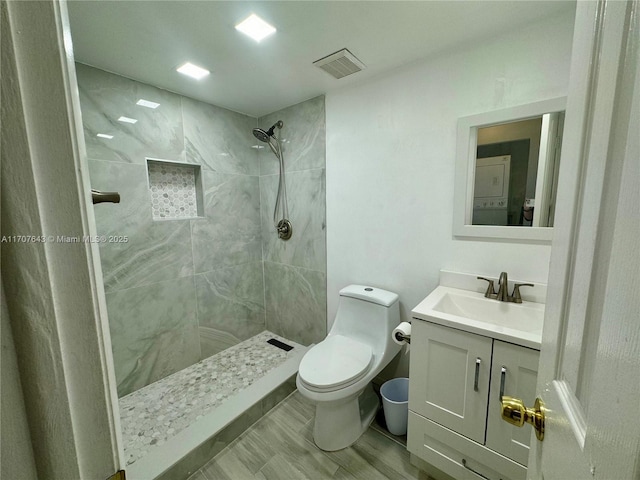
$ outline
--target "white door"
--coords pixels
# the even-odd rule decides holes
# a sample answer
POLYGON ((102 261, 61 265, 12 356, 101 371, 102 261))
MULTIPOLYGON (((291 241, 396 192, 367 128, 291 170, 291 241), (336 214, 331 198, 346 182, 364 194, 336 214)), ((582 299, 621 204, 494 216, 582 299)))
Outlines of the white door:
MULTIPOLYGON (((597 2, 578 2, 570 84, 564 137, 557 210, 548 286, 549 290, 537 390, 546 407, 545 437, 541 443, 532 436, 532 449, 529 459, 529 477, 548 480, 589 479, 633 480, 640 478, 640 294, 639 276, 640 212, 639 144, 640 130, 640 78, 638 74, 640 43, 638 2, 601 1, 597 2)), ((533 399, 523 399, 530 407, 533 399)))

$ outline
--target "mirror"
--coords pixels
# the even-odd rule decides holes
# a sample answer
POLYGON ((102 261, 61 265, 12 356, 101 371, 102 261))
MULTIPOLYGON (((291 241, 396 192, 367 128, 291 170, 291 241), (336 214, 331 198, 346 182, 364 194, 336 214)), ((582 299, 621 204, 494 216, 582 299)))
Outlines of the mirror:
POLYGON ((458 131, 454 217, 454 235, 459 236, 529 240, 546 242, 551 240, 554 215, 566 99, 563 97, 462 118, 458 121, 458 131))

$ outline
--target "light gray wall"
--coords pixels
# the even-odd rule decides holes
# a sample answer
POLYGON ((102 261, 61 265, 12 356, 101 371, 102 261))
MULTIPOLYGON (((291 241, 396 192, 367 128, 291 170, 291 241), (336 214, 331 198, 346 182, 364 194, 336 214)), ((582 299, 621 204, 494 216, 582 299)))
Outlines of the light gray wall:
POLYGON ((305 345, 321 341, 326 335, 326 248, 325 165, 326 161, 325 104, 323 95, 273 113, 259 119, 259 125, 266 130, 281 119, 285 126, 277 133, 282 140, 290 220, 293 226, 293 237, 286 242, 278 238, 273 223, 273 211, 278 185, 278 160, 268 147, 260 150, 260 175, 262 238, 265 280, 265 299, 267 329, 305 345))
MULTIPOLYGON (((454 171, 457 120, 461 117, 566 95, 568 86, 574 14, 568 13, 511 33, 459 48, 405 67, 399 71, 359 86, 330 92, 326 99, 327 131, 327 186, 328 316, 330 325, 336 312, 339 290, 349 283, 368 283, 400 294, 402 319, 409 320, 411 309, 439 284, 439 269, 494 275, 506 270, 514 278, 546 283, 551 245, 457 239, 452 236, 454 171)), ((404 355, 398 374, 406 375, 408 355, 404 355)))
POLYGON ((2 429, 0 456, 0 478, 20 478, 26 480, 37 480, 36 466, 31 441, 19 373, 15 348, 3 289, 0 281, 1 310, 0 315, 1 364, 0 375, 0 422, 2 429))
MULTIPOLYGON (((0 424, 2 428, 2 435, 0 439, 0 478, 23 478, 27 480, 35 480, 37 476, 34 454, 31 441, 16 352, 2 279, 0 277, 0 346, 1 350, 0 363, 0 424)), ((15 99, 19 98, 15 91, 11 91, 4 82, 16 82, 17 70, 14 57, 12 41, 10 37, 11 29, 4 1, 0 7, 0 29, 3 45, 1 61, 1 67, 4 74, 1 91, 2 111, 2 128, 0 135, 12 134, 16 137, 20 129, 9 132, 8 122, 17 122, 18 115, 11 116, 7 112, 10 106, 5 96, 6 94, 15 99)), ((2 142, 2 158, 7 152, 6 142, 2 142)), ((0 236, 2 233, 2 222, 0 222, 0 236)), ((13 104, 13 109, 17 111, 17 104, 13 104)), ((8 231, 5 226, 4 233, 8 231)))

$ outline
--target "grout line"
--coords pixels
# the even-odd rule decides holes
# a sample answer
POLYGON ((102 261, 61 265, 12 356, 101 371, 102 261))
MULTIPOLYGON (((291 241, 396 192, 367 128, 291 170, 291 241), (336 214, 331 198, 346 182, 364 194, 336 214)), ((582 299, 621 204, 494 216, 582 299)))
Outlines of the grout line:
POLYGON ((307 271, 324 274, 326 277, 326 271, 322 271, 313 269, 308 267, 306 267, 290 264, 268 260, 264 260, 264 262, 270 263, 283 266, 289 267, 296 268, 307 271))
POLYGON ((188 279, 194 275, 189 273, 188 275, 180 276, 166 279, 149 283, 146 283, 125 288, 112 290, 105 290, 105 294, 108 295, 116 293, 123 292, 130 290, 152 286, 170 282, 174 282, 178 280, 188 279))
POLYGON ((184 97, 180 94, 180 111, 182 131, 182 156, 184 161, 187 162, 187 154, 186 141, 185 128, 184 101, 184 97))
POLYGON ((200 332, 199 312, 198 303, 197 287, 195 275, 190 278, 192 278, 193 291, 195 308, 194 314, 197 340, 198 357, 199 361, 203 360, 200 332))
POLYGON ((263 287, 263 306, 264 324, 265 330, 268 330, 267 317, 267 309, 266 290, 267 286, 266 283, 265 266, 265 262, 266 261, 262 260, 261 265, 262 269, 263 287))
MULTIPOLYGON (((195 274, 196 276, 195 258, 193 236, 193 224, 194 220, 189 220, 189 236, 191 249, 192 269, 192 273, 194 280, 194 289, 196 326, 198 330, 198 346, 200 350, 199 358, 202 359, 201 342, 199 331, 200 324, 198 312, 199 312, 197 297, 197 288, 195 274)), ((180 111, 182 123, 182 138, 184 157, 185 163, 187 160, 187 149, 185 129, 185 100, 183 96, 180 96, 180 111)), ((203 172, 202 171, 203 166, 200 165, 200 179, 202 208, 202 216, 206 219, 206 187, 204 184, 203 172)))
POLYGON ((266 296, 267 282, 265 270, 265 252, 264 231, 262 219, 262 210, 263 206, 262 197, 262 192, 263 186, 260 176, 258 179, 259 213, 260 240, 261 258, 262 275, 263 285, 263 297, 264 319, 264 325, 267 330, 267 300, 266 296))
POLYGON ((209 166, 205 164, 195 163, 191 163, 187 162, 186 165, 196 165, 201 167, 205 172, 209 173, 213 173, 221 175, 232 176, 251 177, 251 178, 255 177, 259 178, 261 175, 243 173, 233 172, 227 172, 213 169, 209 166))
POLYGON ((92 158, 87 156, 85 160, 92 162, 105 162, 111 164, 127 165, 134 166, 142 166, 142 167, 146 166, 146 162, 142 163, 135 162, 131 162, 116 160, 112 160, 97 158, 92 158))
POLYGON ((106 291, 105 292, 107 295, 113 293, 121 292, 129 290, 151 286, 173 281, 185 279, 194 276, 203 275, 221 270, 249 265, 253 263, 259 263, 263 261, 258 259, 256 260, 225 266, 220 267, 212 270, 208 270, 203 272, 194 272, 190 274, 166 279, 154 282, 137 285, 125 288, 106 291))
POLYGON ((194 272, 194 275, 205 275, 209 273, 216 272, 220 271, 221 270, 244 266, 256 263, 260 263, 263 261, 260 259, 255 259, 257 260, 253 260, 241 263, 231 265, 223 266, 218 267, 213 269, 200 272, 194 272))
MULTIPOLYGON (((198 300, 196 275, 195 263, 194 250, 192 228, 193 230, 193 221, 189 219, 189 233, 191 250, 192 266, 193 290, 194 298, 196 327, 196 331, 198 342, 198 347, 199 353, 198 357, 201 361, 203 359, 202 352, 202 346, 201 348, 202 340, 200 334, 200 325, 199 312, 200 310, 198 300)), ((205 207, 203 200, 203 211, 205 207)))
MULTIPOLYGON (((285 174, 292 174, 306 172, 320 170, 326 170, 326 167, 315 167, 313 168, 304 169, 296 170, 287 170, 286 169, 285 174)), ((268 174, 260 175, 262 177, 269 177, 278 176, 279 174, 277 171, 276 173, 272 173, 268 174)))

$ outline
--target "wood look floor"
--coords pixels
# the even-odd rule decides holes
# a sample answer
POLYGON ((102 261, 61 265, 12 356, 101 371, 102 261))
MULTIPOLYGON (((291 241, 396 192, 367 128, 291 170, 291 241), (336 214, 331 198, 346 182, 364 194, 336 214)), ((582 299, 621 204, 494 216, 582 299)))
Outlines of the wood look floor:
POLYGON ((313 444, 312 434, 314 407, 303 400, 297 391, 287 398, 190 477, 189 480, 322 480, 326 479, 355 480, 404 480, 408 479, 425 480, 429 477, 410 464, 408 450, 403 446, 370 427, 353 446, 336 452, 323 452, 313 444))

